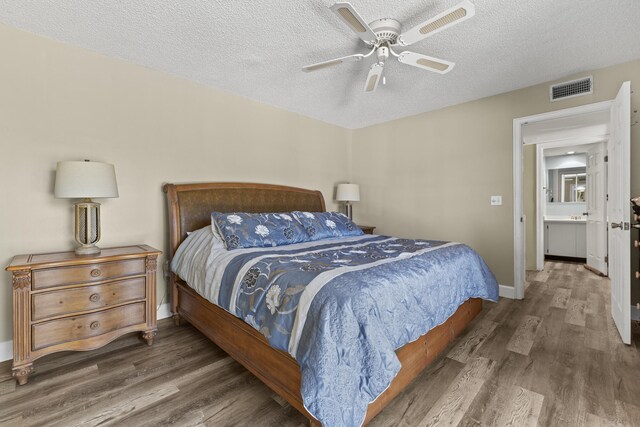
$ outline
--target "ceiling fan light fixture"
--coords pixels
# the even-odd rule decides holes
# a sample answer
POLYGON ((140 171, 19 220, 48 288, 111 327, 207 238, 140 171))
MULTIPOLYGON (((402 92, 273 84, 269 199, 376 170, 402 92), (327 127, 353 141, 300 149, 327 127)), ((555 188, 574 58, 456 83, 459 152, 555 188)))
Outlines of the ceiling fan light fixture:
POLYGON ((378 44, 380 45, 386 42, 390 45, 396 44, 397 39, 401 32, 401 23, 395 19, 389 18, 383 18, 370 22, 369 26, 376 35, 378 40, 378 44))

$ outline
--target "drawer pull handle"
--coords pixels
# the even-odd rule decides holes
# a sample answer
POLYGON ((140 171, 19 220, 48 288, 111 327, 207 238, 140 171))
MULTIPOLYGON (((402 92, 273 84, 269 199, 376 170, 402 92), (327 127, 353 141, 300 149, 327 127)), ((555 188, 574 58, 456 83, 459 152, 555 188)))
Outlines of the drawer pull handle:
POLYGON ((96 293, 95 293, 91 295, 90 296, 89 298, 91 302, 96 302, 100 300, 100 295, 96 293))
POLYGON ((90 275, 93 277, 99 277, 101 274, 101 270, 99 269, 93 269, 92 271, 91 269, 90 275))
POLYGON ((98 328, 99 328, 100 324, 98 321, 92 321, 90 325, 90 329, 94 330, 98 328))

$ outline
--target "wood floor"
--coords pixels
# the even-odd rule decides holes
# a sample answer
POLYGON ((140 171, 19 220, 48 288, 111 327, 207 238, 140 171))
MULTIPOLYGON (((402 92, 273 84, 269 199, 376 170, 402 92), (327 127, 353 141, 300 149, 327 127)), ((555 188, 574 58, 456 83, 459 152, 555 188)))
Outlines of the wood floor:
MULTIPOLYGON (((577 264, 547 263, 544 272, 529 272, 525 301, 503 300, 498 303, 485 303, 485 309, 462 336, 403 393, 372 421, 372 426, 477 426, 481 425, 516 426, 599 426, 640 425, 640 328, 634 324, 634 346, 622 345, 609 314, 609 283, 577 264)), ((298 426, 307 424, 304 418, 275 395, 258 380, 190 326, 176 328, 167 320, 161 321, 156 343, 150 349, 135 335, 124 337, 99 350, 87 353, 63 353, 46 357, 36 362, 36 371, 26 386, 16 387, 7 362, 0 364, 0 426, 72 426, 76 425, 161 426, 298 426)))

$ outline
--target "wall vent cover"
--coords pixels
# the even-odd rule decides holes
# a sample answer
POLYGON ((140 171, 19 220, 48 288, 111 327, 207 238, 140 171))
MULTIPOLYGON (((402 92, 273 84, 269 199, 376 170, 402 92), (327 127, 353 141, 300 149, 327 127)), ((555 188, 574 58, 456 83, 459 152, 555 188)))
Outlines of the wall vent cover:
POLYGON ((574 80, 553 85, 550 86, 550 102, 593 93, 593 81, 592 76, 574 80))

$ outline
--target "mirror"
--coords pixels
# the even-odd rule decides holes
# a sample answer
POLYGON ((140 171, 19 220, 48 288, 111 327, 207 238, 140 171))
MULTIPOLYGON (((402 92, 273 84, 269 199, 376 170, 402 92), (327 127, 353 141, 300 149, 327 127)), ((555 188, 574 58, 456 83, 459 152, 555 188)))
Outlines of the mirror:
POLYGON ((552 169, 548 169, 547 183, 546 190, 548 203, 582 203, 586 202, 586 167, 572 167, 574 168, 552 169))
POLYGON ((561 176, 563 188, 562 187, 561 202, 585 202, 586 178, 586 173, 562 173, 561 176))

